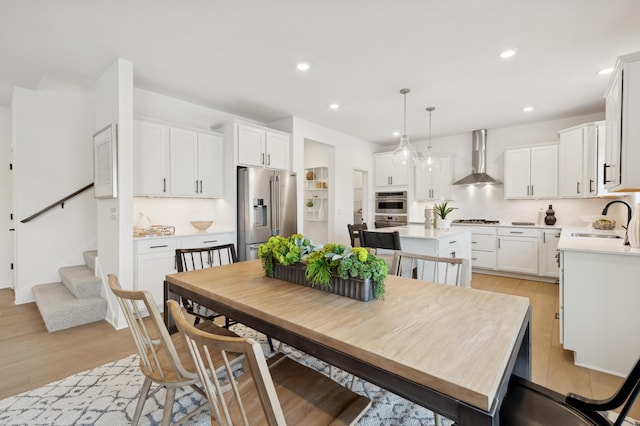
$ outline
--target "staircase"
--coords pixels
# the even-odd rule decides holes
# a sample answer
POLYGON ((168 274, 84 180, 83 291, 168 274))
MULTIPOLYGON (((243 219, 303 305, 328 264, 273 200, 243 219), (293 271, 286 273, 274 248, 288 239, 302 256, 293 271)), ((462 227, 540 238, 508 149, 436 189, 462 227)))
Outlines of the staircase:
POLYGON ((63 267, 58 270, 63 282, 50 283, 33 286, 32 291, 38 308, 49 332, 57 331, 105 319, 107 308, 107 301, 100 295, 102 286, 101 279, 95 276, 95 260, 97 256, 97 251, 88 251, 83 254, 85 265, 63 267))

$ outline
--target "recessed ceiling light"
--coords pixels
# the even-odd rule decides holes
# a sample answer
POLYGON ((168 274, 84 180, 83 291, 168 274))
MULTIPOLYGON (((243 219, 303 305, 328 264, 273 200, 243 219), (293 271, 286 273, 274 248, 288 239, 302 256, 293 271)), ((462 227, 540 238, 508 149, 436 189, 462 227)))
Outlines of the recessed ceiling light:
POLYGON ((500 58, 505 59, 513 57, 517 51, 509 49, 511 50, 506 50, 500 53, 500 58))
POLYGON ((606 75, 612 73, 613 69, 614 68, 606 68, 601 70, 597 73, 600 75, 606 75))
POLYGON ((523 108, 523 112, 529 112, 533 111, 534 107, 532 106, 527 106, 523 108))
POLYGON ((340 105, 336 103, 333 103, 329 105, 329 108, 333 110, 336 110, 340 108, 340 105))
POLYGON ((305 71, 309 70, 310 67, 308 63, 298 63, 297 65, 297 69, 300 71, 305 71))
POLYGON ((398 131, 396 131, 391 134, 395 137, 396 137, 400 135, 400 132, 398 131))

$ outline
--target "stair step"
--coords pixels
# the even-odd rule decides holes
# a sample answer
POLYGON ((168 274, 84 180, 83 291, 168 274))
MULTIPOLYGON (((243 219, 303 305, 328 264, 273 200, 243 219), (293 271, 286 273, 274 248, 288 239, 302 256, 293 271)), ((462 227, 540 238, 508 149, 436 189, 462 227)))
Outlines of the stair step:
POLYGON ((83 257, 86 265, 88 267, 95 273, 95 266, 97 254, 97 250, 90 250, 92 251, 87 251, 83 253, 83 257))
POLYGON ((47 284, 41 284, 33 287, 32 291, 37 305, 48 331, 52 332, 106 319, 107 301, 103 298, 99 296, 80 299, 74 296, 63 283, 51 283, 47 284))
POLYGON ((100 296, 101 289, 102 287, 100 278, 96 277, 91 269, 85 265, 79 265, 75 266, 69 266, 60 268, 59 271, 62 281, 62 282, 73 295, 79 299, 83 299, 100 296))

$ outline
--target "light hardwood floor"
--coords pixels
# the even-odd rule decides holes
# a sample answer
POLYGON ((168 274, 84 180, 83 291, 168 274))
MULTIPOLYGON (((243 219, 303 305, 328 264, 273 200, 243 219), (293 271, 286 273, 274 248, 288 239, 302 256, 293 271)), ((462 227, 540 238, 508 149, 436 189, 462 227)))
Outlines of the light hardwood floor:
MULTIPOLYGON (((13 290, 0 288, 0 399, 32 389, 79 372, 122 358, 135 352, 135 346, 128 330, 115 330, 104 321, 48 334, 34 303, 15 306, 13 290)), ((558 309, 558 285, 548 283, 473 273, 472 288, 529 297, 532 308, 532 381, 563 393, 573 392, 592 398, 601 398, 611 396, 622 382, 622 378, 575 366, 572 352, 563 350, 558 337, 558 320, 554 318, 558 309)), ((640 420, 640 404, 636 404, 630 415, 640 420)))

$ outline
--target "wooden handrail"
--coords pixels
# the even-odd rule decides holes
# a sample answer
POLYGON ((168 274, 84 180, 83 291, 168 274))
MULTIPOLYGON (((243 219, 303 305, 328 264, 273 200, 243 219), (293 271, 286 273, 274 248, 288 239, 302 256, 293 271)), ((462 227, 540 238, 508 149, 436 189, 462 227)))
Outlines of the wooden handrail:
POLYGON ((68 200, 93 187, 94 183, 93 182, 78 190, 55 202, 34 214, 20 221, 22 223, 26 223, 30 221, 52 209, 61 204, 61 208, 64 208, 64 203, 68 200))

